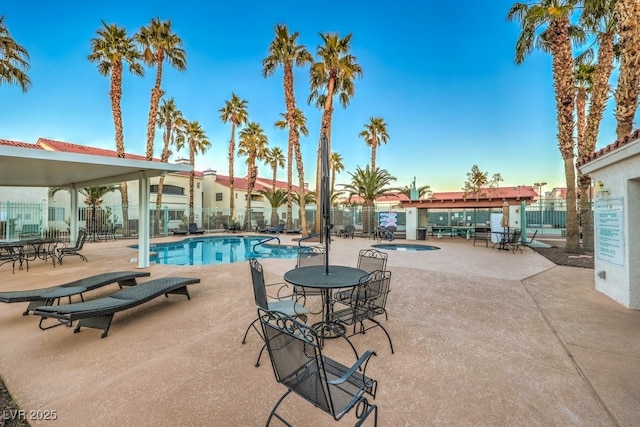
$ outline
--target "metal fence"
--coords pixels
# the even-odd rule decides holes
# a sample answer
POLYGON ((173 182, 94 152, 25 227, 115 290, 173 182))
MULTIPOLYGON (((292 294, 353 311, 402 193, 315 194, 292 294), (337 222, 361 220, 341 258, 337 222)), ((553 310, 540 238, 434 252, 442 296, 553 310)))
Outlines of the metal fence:
MULTIPOLYGON (((191 220, 190 209, 166 207, 156 211, 153 205, 150 210, 150 237, 168 236, 175 229, 187 229, 190 222, 195 222, 199 228, 209 231, 224 229, 235 222, 246 225, 247 230, 287 223, 286 205, 274 210, 269 207, 251 209, 237 208, 235 218, 231 218, 229 209, 195 209, 191 220)), ((0 201, 0 240, 15 240, 29 236, 45 236, 68 240, 71 215, 70 206, 53 204, 46 202, 24 202, 0 201)), ((95 240, 104 235, 114 235, 121 238, 136 237, 139 232, 139 207, 133 204, 124 209, 120 205, 79 206, 76 218, 80 227, 88 230, 95 240)), ((334 207, 331 211, 331 223, 337 228, 352 225, 366 233, 373 232, 379 225, 380 212, 396 212, 398 233, 406 230, 406 213, 396 206, 378 206, 370 208, 359 206, 334 207)), ((527 229, 539 229, 545 234, 561 234, 566 227, 566 201, 546 199, 542 202, 526 206, 525 212, 527 229)), ((498 209, 429 209, 428 214, 428 226, 443 225, 452 226, 472 224, 489 224, 491 212, 502 212, 498 209)), ((315 205, 309 205, 305 211, 307 227, 310 232, 315 229, 315 205)), ((293 228, 300 227, 300 213, 295 209, 291 221, 293 228)))

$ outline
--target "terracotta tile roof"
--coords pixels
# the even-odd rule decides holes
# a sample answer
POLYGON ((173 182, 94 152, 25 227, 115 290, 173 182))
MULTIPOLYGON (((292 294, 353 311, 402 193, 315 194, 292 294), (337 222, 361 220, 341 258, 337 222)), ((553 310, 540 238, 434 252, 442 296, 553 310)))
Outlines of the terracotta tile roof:
MULTIPOLYGON (((111 150, 87 146, 43 138, 39 138, 36 144, 43 149, 48 150, 71 153, 95 155, 107 157, 117 157, 117 153, 115 150, 111 150)), ((125 158, 136 160, 146 160, 146 156, 125 153, 125 158)), ((152 161, 159 161, 161 160, 155 157, 152 161)))
POLYGON ((634 141, 640 138, 640 129, 635 130, 635 131, 621 139, 619 139, 603 148, 591 154, 580 159, 577 163, 578 167, 582 166, 596 159, 621 147, 626 144, 634 141))
MULTIPOLYGON (((260 176, 256 181, 254 189, 255 193, 260 190, 268 190, 272 188, 272 181, 269 179, 260 178, 260 176)), ((247 179, 243 177, 235 177, 234 182, 234 189, 247 189, 247 179)), ((229 187, 229 176, 216 174, 216 182, 224 186, 229 187)), ((287 183, 283 181, 276 180, 276 188, 287 190, 287 183)), ((292 189, 296 192, 299 190, 299 186, 292 185, 292 189)))
POLYGON ((35 144, 31 143, 22 142, 3 139, 0 139, 0 145, 17 147, 24 148, 37 149, 41 149, 43 148, 35 144))

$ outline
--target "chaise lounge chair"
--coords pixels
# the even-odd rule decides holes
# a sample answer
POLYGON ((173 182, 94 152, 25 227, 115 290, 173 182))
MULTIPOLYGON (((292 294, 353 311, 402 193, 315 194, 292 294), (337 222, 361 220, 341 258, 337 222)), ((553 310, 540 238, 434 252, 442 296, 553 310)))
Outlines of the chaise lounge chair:
POLYGON ((69 255, 77 255, 86 262, 89 260, 79 252, 82 248, 87 239, 88 235, 87 230, 80 230, 74 247, 56 248, 59 263, 61 266, 63 257, 69 255))
POLYGON ((84 302, 53 306, 42 306, 35 309, 33 314, 41 316, 40 325, 41 330, 51 328, 42 326, 43 319, 52 318, 57 319, 60 323, 70 327, 74 321, 79 320, 74 332, 79 332, 82 326, 103 330, 102 338, 107 336, 114 314, 134 307, 149 301, 161 295, 176 294, 184 295, 190 300, 187 285, 201 282, 199 278, 166 277, 148 281, 143 283, 101 298, 84 302))
POLYGON ((196 235, 200 234, 204 234, 204 230, 200 230, 198 227, 196 223, 189 223, 189 234, 193 234, 196 235))
POLYGON ((100 274, 81 279, 58 286, 30 290, 18 291, 0 292, 0 302, 9 303, 30 302, 27 308, 22 315, 27 315, 36 308, 45 305, 51 305, 55 300, 65 296, 71 298, 71 296, 79 294, 83 301, 83 293, 92 290, 117 282, 121 290, 125 286, 133 286, 137 284, 136 278, 150 276, 150 272, 136 271, 121 271, 100 274))

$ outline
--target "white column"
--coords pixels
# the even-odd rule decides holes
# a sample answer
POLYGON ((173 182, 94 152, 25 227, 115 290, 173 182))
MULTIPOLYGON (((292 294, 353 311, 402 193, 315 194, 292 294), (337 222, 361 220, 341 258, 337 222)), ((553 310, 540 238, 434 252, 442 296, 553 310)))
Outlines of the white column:
POLYGON ((69 235, 71 245, 74 245, 77 239, 78 233, 78 189, 74 187, 69 190, 70 196, 70 237, 69 235))
POLYGON ((418 216, 418 212, 417 208, 413 207, 405 208, 406 216, 406 240, 416 240, 417 238, 418 216))
POLYGON ((149 228, 150 223, 149 218, 149 179, 144 175, 138 180, 139 188, 138 194, 139 198, 139 221, 138 244, 138 268, 149 268, 149 257, 150 253, 149 246, 150 243, 149 228))

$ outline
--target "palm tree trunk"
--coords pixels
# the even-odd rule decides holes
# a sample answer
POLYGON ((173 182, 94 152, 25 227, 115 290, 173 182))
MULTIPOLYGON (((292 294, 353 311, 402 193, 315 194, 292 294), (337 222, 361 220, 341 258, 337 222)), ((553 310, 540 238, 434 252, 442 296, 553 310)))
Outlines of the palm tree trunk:
POLYGON ((235 131, 236 125, 234 121, 232 121, 232 126, 231 137, 229 145, 228 157, 229 163, 229 208, 230 206, 229 218, 230 222, 235 220, 235 208, 234 185, 234 168, 235 146, 235 131))
POLYGON ((127 182, 121 182, 120 185, 121 201, 122 205, 123 225, 123 231, 124 235, 128 237, 130 234, 129 226, 128 207, 128 197, 127 182))
POLYGON ((293 75, 293 64, 289 61, 284 64, 284 73, 283 82, 285 95, 285 99, 287 111, 288 133, 287 160, 287 201, 286 208, 287 212, 286 227, 289 229, 293 228, 292 208, 293 202, 293 192, 292 188, 293 172, 293 154, 294 148, 298 142, 299 136, 294 115, 296 110, 294 90, 293 89, 294 84, 293 75))
POLYGON ((308 232, 306 220, 306 206, 305 199, 304 176, 304 172, 301 151, 299 141, 299 135, 296 135, 294 147, 298 175, 299 185, 299 199, 300 219, 301 237, 303 238, 308 236, 308 232))
POLYGON ((164 92, 161 88, 162 72, 162 64, 163 58, 160 51, 156 55, 157 71, 155 84, 151 92, 150 108, 147 127, 146 159, 150 161, 153 159, 153 150, 155 134, 155 124, 159 103, 161 98, 164 94, 164 92))
POLYGON ((165 177, 164 175, 161 175, 159 179, 156 200, 155 220, 154 223, 154 231, 157 237, 160 233, 160 226, 162 210, 161 205, 162 207, 162 194, 165 177))
POLYGON ((640 26, 637 22, 640 18, 640 7, 636 0, 618 0, 616 6, 617 30, 621 47, 618 86, 615 96, 616 102, 615 114, 617 122, 617 138, 622 139, 633 131, 633 121, 638 105, 638 100, 640 89, 640 47, 640 26))

